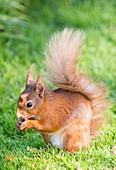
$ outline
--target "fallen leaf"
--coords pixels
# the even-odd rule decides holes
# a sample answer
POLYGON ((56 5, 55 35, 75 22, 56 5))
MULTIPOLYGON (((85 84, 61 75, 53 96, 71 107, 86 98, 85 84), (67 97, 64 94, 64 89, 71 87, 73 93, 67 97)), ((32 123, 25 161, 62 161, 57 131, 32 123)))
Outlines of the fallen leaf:
POLYGON ((79 167, 75 170, 81 170, 83 169, 79 167))
POLYGON ((38 152, 38 149, 37 148, 33 148, 34 153, 35 152, 38 152))
POLYGON ((112 149, 115 150, 116 150, 116 146, 112 146, 112 149))
POLYGON ((112 154, 116 155, 116 151, 112 151, 112 154))
POLYGON ((15 159, 16 158, 12 155, 10 156, 5 158, 4 160, 7 161, 11 161, 15 159))
POLYGON ((33 151, 37 153, 38 151, 38 149, 36 148, 30 148, 28 145, 27 150, 29 151, 33 151))
POLYGON ((60 159, 62 157, 59 155, 57 155, 57 159, 60 159))
POLYGON ((112 154, 116 155, 116 146, 112 146, 112 154))
POLYGON ((49 170, 49 168, 47 167, 43 170, 49 170))
POLYGON ((88 159, 88 162, 92 162, 94 160, 92 159, 88 159))

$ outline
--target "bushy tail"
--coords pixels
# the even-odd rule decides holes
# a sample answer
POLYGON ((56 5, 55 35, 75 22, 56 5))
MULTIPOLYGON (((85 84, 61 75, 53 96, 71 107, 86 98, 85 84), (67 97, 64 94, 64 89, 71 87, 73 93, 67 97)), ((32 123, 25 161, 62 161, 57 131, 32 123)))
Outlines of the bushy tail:
POLYGON ((102 112, 108 108, 108 105, 105 99, 106 99, 108 92, 107 88, 105 88, 103 84, 98 82, 96 83, 94 82, 83 74, 79 73, 76 68, 79 58, 79 54, 84 40, 84 36, 83 32, 77 31, 73 31, 72 29, 68 29, 66 28, 61 32, 54 35, 49 42, 47 48, 45 52, 46 60, 46 64, 48 68, 49 72, 49 74, 48 79, 55 85, 61 88, 71 91, 79 92, 86 96, 91 102, 92 105, 93 115, 91 122, 91 136, 95 136, 100 126, 101 128, 101 124, 103 117, 101 113, 102 112))

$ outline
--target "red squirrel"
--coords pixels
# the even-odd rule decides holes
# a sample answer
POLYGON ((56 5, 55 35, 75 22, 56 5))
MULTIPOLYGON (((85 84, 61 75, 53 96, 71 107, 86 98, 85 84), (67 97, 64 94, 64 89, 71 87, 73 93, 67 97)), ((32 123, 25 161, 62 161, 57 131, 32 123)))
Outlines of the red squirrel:
POLYGON ((76 67, 79 60, 79 54, 81 50, 82 45, 84 41, 84 36, 83 32, 75 31, 72 29, 65 28, 62 32, 58 32, 53 35, 48 44, 45 51, 45 58, 46 66, 48 70, 47 79, 57 87, 59 87, 55 90, 52 90, 45 85, 41 81, 41 72, 36 81, 34 81, 33 76, 34 67, 32 65, 28 72, 26 80, 26 85, 25 89, 21 94, 18 101, 17 116, 19 119, 17 126, 21 131, 31 128, 35 129, 41 133, 46 143, 51 143, 55 147, 61 148, 70 152, 75 152, 82 148, 86 148, 90 143, 92 138, 99 134, 99 128, 101 127, 104 116, 100 113, 104 111, 109 107, 107 100, 108 90, 103 84, 99 82, 95 82, 78 71, 77 71, 76 67))

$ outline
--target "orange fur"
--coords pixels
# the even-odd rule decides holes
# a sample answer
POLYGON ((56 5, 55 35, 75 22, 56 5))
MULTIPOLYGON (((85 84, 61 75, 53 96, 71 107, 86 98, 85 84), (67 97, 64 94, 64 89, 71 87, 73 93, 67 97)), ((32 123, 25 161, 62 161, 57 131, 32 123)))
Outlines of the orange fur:
POLYGON ((64 29, 64 31, 60 33, 56 33, 52 38, 48 44, 47 48, 45 52, 46 60, 46 65, 48 69, 48 79, 55 85, 59 87, 59 89, 53 91, 51 90, 41 83, 40 79, 41 75, 39 75, 36 82, 33 79, 33 67, 31 67, 28 73, 26 83, 26 87, 20 96, 18 103, 18 107, 17 114, 18 118, 25 118, 25 121, 18 125, 21 131, 25 130, 29 128, 33 128, 38 131, 42 134, 46 142, 51 144, 56 147, 60 147, 70 152, 74 152, 80 149, 87 147, 91 141, 91 138, 95 137, 98 133, 98 129, 100 128, 103 119, 103 115, 101 113, 109 107, 106 101, 108 91, 103 84, 94 82, 83 74, 79 73, 76 69, 76 66, 79 59, 79 55, 81 47, 83 43, 83 32, 74 31, 71 29, 64 29))

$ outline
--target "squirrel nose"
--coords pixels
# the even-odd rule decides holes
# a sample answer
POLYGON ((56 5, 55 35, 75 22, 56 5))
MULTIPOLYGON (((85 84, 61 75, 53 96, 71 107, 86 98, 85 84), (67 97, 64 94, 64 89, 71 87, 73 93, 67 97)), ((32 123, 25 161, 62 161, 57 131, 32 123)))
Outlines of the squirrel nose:
POLYGON ((17 118, 22 118, 22 114, 19 112, 17 112, 17 118))

